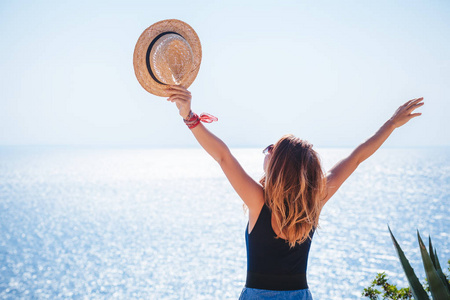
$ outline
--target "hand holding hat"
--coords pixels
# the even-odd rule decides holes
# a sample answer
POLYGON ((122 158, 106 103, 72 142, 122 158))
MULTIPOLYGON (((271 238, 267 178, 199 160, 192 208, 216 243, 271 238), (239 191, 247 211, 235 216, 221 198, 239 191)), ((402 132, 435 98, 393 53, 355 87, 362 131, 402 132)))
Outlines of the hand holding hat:
POLYGON ((190 103, 191 97, 190 93, 187 89, 195 79, 198 73, 201 61, 202 53, 200 41, 194 30, 187 24, 179 20, 173 19, 158 22, 150 26, 141 34, 135 47, 133 61, 135 73, 138 80, 142 87, 150 93, 159 96, 169 97, 168 101, 175 102, 188 128, 193 129, 201 122, 210 123, 219 119, 209 114, 203 113, 199 116, 190 110, 190 103))
POLYGON ((195 79, 198 73, 201 61, 202 53, 200 41, 194 30, 187 24, 179 20, 173 19, 159 21, 147 28, 140 36, 135 47, 133 61, 134 68, 137 79, 143 88, 154 95, 167 97, 170 96, 169 85, 181 85, 188 88, 195 79))

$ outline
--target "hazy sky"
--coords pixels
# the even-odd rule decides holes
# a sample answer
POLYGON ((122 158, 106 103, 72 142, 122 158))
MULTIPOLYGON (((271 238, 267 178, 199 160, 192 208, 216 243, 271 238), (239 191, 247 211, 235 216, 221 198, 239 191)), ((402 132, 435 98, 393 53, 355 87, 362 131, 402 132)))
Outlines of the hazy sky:
POLYGON ((450 145, 450 1, 400 1, 317 1, 282 0, 262 1, 169 1, 44 1, 40 0, 26 1, 0 0, 0 145, 42 144, 150 146, 193 146, 197 143, 178 115, 175 105, 148 93, 139 84, 133 71, 133 51, 140 34, 150 25, 161 20, 173 18, 185 21, 195 29, 202 43, 203 57, 199 73, 190 90, 193 95, 193 111, 208 112, 218 117, 220 121, 206 126, 231 146, 265 146, 286 133, 292 133, 308 140, 317 147, 354 147, 371 136, 394 112, 398 106, 407 100, 423 96, 426 103, 420 110, 423 114, 395 132, 387 142, 386 147, 450 145))

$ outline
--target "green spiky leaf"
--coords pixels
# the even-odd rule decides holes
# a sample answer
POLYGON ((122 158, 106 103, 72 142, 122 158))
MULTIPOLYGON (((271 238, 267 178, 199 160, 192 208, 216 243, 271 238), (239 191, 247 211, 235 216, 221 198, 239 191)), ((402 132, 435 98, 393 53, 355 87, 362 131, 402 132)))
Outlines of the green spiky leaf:
POLYGON ((430 289, 433 299, 450 299, 450 294, 441 279, 437 272, 422 240, 418 231, 417 232, 418 238, 423 262, 430 289))
POLYGON ((422 285, 418 279, 414 271, 400 246, 391 231, 389 225, 388 227, 389 231, 396 250, 400 260, 402 266, 405 273, 414 298, 417 300, 422 300, 429 299, 428 295, 425 291, 422 285))
MULTIPOLYGON (((434 249, 434 255, 436 259, 436 265, 435 265, 437 269, 440 269, 442 271, 439 260, 437 254, 436 249, 434 249)), ((450 260, 449 263, 450 265, 450 260)))
POLYGON ((429 238, 429 243, 430 247, 429 252, 430 250, 430 257, 437 272, 442 281, 443 281, 444 285, 449 293, 450 293, 450 285, 446 276, 443 272, 441 268, 437 254, 436 249, 433 249, 430 236, 429 238), (433 250, 434 250, 433 256, 432 254, 433 250))
POLYGON ((436 261, 435 254, 433 250, 432 241, 431 243, 431 238, 429 235, 429 254, 432 262, 435 268, 437 269, 436 265, 436 261))

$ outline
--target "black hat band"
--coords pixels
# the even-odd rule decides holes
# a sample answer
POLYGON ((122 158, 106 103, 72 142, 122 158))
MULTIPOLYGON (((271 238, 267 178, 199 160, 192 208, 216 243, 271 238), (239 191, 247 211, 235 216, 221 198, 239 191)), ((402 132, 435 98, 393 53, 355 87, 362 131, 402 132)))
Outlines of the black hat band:
POLYGON ((149 57, 152 48, 158 39, 165 35, 170 34, 175 34, 181 36, 183 39, 184 37, 178 33, 174 32, 163 32, 154 38, 152 42, 150 44, 147 50, 146 57, 146 63, 148 71, 152 78, 158 83, 163 85, 167 85, 167 84, 160 82, 156 77, 153 72, 151 68, 149 57))

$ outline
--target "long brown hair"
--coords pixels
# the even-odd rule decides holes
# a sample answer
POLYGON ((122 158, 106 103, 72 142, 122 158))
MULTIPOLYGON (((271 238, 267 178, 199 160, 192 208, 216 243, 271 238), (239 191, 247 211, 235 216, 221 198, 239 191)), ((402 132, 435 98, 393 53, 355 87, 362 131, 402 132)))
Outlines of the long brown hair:
POLYGON ((272 153, 266 172, 260 182, 264 189, 265 202, 270 208, 274 216, 276 223, 286 238, 289 243, 290 247, 294 247, 296 243, 301 243, 309 237, 309 233, 318 226, 319 215, 321 208, 320 202, 325 188, 324 174, 322 170, 319 157, 315 150, 313 150, 311 144, 292 135, 285 135, 275 144, 272 153))

